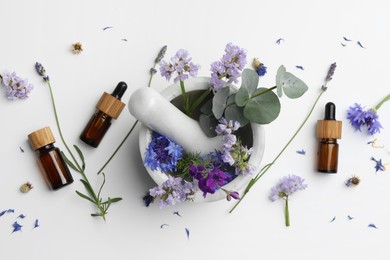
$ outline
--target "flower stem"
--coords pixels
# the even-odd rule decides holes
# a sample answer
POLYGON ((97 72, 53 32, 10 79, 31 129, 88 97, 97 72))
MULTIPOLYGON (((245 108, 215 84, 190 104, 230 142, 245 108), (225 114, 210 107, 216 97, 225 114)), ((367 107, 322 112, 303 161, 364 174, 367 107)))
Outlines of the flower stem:
POLYGON ((390 94, 388 95, 380 102, 375 106, 375 110, 377 111, 385 102, 390 100, 390 94))
POLYGON ((321 89, 321 91, 311 108, 308 114, 304 120, 296 131, 281 151, 274 159, 271 163, 262 168, 260 172, 251 180, 247 186, 247 187, 244 192, 244 194, 241 198, 234 206, 228 213, 232 213, 237 206, 242 202, 246 195, 257 181, 263 176, 278 159, 283 153, 294 139, 303 127, 311 115, 314 110, 314 109, 320 98, 325 91, 327 89, 321 89))
POLYGON ((290 217, 289 213, 288 200, 288 195, 285 200, 285 223, 286 227, 289 227, 290 225, 290 217))
POLYGON ((263 91, 252 96, 251 95, 251 99, 264 94, 273 90, 278 87, 276 86, 274 86, 270 88, 263 91))
POLYGON ((127 134, 119 145, 113 153, 106 162, 97 173, 98 174, 100 174, 104 169, 110 162, 112 159, 116 154, 125 142, 130 135, 134 129, 138 122, 138 120, 136 120, 131 128, 127 134))
POLYGON ((203 92, 201 96, 192 103, 189 109, 189 112, 191 115, 194 110, 196 108, 202 103, 209 94, 211 90, 211 88, 209 88, 203 92))
POLYGON ((184 81, 180 80, 180 85, 183 98, 184 104, 184 108, 186 115, 190 116, 189 100, 185 90, 184 81))

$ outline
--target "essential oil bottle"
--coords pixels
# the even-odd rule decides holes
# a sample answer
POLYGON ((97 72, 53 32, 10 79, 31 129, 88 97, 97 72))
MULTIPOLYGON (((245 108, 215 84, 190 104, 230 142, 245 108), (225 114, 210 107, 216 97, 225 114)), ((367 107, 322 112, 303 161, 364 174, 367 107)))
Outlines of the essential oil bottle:
POLYGON ((319 140, 319 144, 317 158, 317 168, 319 172, 328 173, 337 173, 338 165, 338 160, 339 146, 336 139, 341 139, 342 127, 342 121, 337 121, 335 118, 336 111, 336 107, 334 103, 330 102, 325 105, 325 115, 324 120, 318 120, 317 125, 317 137, 319 140))
POLYGON ((38 154, 38 161, 41 167, 50 186, 54 190, 56 190, 67 185, 72 183, 73 179, 68 167, 61 154, 60 149, 54 146, 55 139, 49 127, 45 127, 34 132, 28 135, 28 138, 32 147, 38 154))
POLYGON ((96 111, 91 118, 83 131, 80 136, 80 139, 89 145, 93 147, 97 148, 106 133, 111 125, 112 118, 117 119, 122 111, 125 105, 124 103, 120 101, 120 100, 127 88, 127 84, 124 82, 119 82, 111 95, 106 92, 105 91, 96 106, 97 110, 96 111))

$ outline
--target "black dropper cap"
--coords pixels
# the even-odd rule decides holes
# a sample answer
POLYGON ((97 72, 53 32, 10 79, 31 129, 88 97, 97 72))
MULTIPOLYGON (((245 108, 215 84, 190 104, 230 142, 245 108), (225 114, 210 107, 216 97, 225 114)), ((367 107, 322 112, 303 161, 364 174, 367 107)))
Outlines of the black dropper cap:
POLYGON ((325 107, 325 116, 324 120, 335 120, 336 108, 335 104, 331 102, 328 102, 325 107))
POLYGON ((119 82, 114 90, 111 95, 116 98, 120 100, 124 93, 127 89, 127 84, 125 82, 121 81, 122 82, 119 82))

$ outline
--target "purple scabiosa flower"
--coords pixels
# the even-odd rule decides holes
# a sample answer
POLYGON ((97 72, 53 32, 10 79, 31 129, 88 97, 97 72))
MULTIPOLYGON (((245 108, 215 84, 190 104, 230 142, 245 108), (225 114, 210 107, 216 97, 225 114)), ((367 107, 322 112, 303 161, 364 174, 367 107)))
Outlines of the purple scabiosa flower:
POLYGON ((5 87, 6 94, 8 99, 13 100, 18 98, 21 99, 26 99, 29 95, 32 89, 34 88, 32 84, 28 83, 27 79, 24 79, 18 76, 17 76, 15 72, 9 73, 11 72, 5 72, 0 78, 1 79, 2 79, 3 84, 5 87))
POLYGON ((159 199, 158 203, 160 208, 170 206, 184 201, 193 200, 196 189, 196 185, 194 183, 186 181, 179 177, 175 178, 168 174, 168 180, 156 187, 149 190, 149 194, 155 199, 159 199))
POLYGON ((290 195, 297 191, 303 190, 308 187, 307 186, 307 185, 303 183, 304 179, 298 176, 294 175, 288 175, 290 176, 283 177, 271 190, 270 196, 269 197, 271 201, 275 201, 280 198, 283 198, 285 201, 285 224, 287 227, 290 226, 290 220, 288 204, 288 199, 290 195))
POLYGON ((146 150, 145 155, 144 165, 148 167, 153 170, 160 169, 162 172, 175 171, 177 163, 181 158, 183 153, 183 148, 164 136, 161 135, 153 131, 151 140, 146 150))
POLYGON ((191 60, 193 59, 189 55, 188 50, 180 49, 171 59, 170 63, 163 61, 160 62, 160 69, 161 75, 169 81, 171 79, 172 75, 177 74, 174 80, 175 83, 179 81, 183 81, 187 79, 191 76, 191 77, 195 77, 200 69, 200 65, 194 64, 191 60))
POLYGON ((385 171, 386 169, 386 168, 382 163, 382 159, 377 160, 373 157, 371 157, 371 160, 375 162, 376 163, 375 167, 376 173, 379 171, 385 171))
POLYGON ((42 76, 42 77, 45 82, 49 82, 49 77, 46 73, 45 69, 44 68, 41 63, 36 62, 35 67, 36 70, 39 75, 42 76))
POLYGON ((214 93, 215 92, 222 88, 225 82, 221 79, 226 79, 228 83, 237 83, 242 71, 247 63, 246 58, 246 51, 237 46, 232 44, 233 43, 228 43, 225 48, 225 53, 220 61, 212 62, 210 71, 212 71, 210 84, 211 83, 213 86, 214 93))

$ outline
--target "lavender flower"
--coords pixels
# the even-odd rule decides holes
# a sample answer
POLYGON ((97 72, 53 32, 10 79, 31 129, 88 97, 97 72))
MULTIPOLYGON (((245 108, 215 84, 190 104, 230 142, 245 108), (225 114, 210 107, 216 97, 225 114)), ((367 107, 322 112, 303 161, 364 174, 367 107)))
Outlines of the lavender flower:
POLYGON ((225 53, 220 61, 216 61, 211 64, 211 71, 212 71, 210 83, 213 85, 213 89, 215 92, 222 88, 224 84, 223 78, 227 79, 229 83, 237 83, 242 71, 247 63, 246 58, 246 51, 237 46, 232 44, 233 43, 228 43, 225 48, 225 53))
POLYGON ((149 190, 150 195, 154 197, 159 199, 158 203, 160 208, 168 206, 174 205, 183 201, 192 200, 196 190, 196 184, 186 181, 179 177, 177 178, 168 175, 168 180, 156 187, 149 190))
POLYGON ((364 111, 364 110, 360 104, 355 103, 354 106, 350 106, 347 112, 347 118, 350 122, 353 127, 358 131, 361 131, 361 127, 365 124, 368 128, 369 135, 373 135, 377 133, 380 133, 380 128, 383 128, 379 121, 378 120, 378 114, 377 114, 375 109, 371 109, 364 111))
POLYGON ((290 175, 285 177, 284 177, 271 189, 271 193, 269 197, 271 201, 275 201, 280 198, 281 198, 285 199, 285 224, 287 227, 290 226, 290 221, 288 203, 288 199, 290 195, 297 191, 303 190, 308 186, 302 182, 305 180, 300 177, 295 175, 290 175))
POLYGON ((195 64, 191 62, 192 58, 189 57, 189 52, 181 48, 171 59, 170 63, 163 61, 160 62, 160 69, 161 75, 169 81, 171 79, 172 75, 177 74, 174 80, 175 83, 179 81, 183 81, 187 79, 191 76, 191 77, 195 77, 200 69, 200 65, 195 64))
POLYGON ((17 98, 22 99, 26 99, 29 95, 32 89, 34 88, 32 84, 28 83, 27 79, 24 79, 18 76, 17 76, 15 72, 10 73, 6 71, 0 78, 1 79, 2 79, 3 84, 5 87, 6 94, 8 99, 13 100, 17 98))
POLYGON ((148 167, 153 170, 159 169, 163 172, 174 171, 176 167, 178 160, 182 158, 183 151, 182 146, 178 145, 169 139, 153 131, 151 141, 146 149, 144 165, 148 167))
POLYGON ((39 75, 42 76, 42 77, 45 82, 49 82, 49 77, 50 76, 46 75, 46 72, 44 68, 41 63, 36 62, 35 67, 36 70, 39 75))

